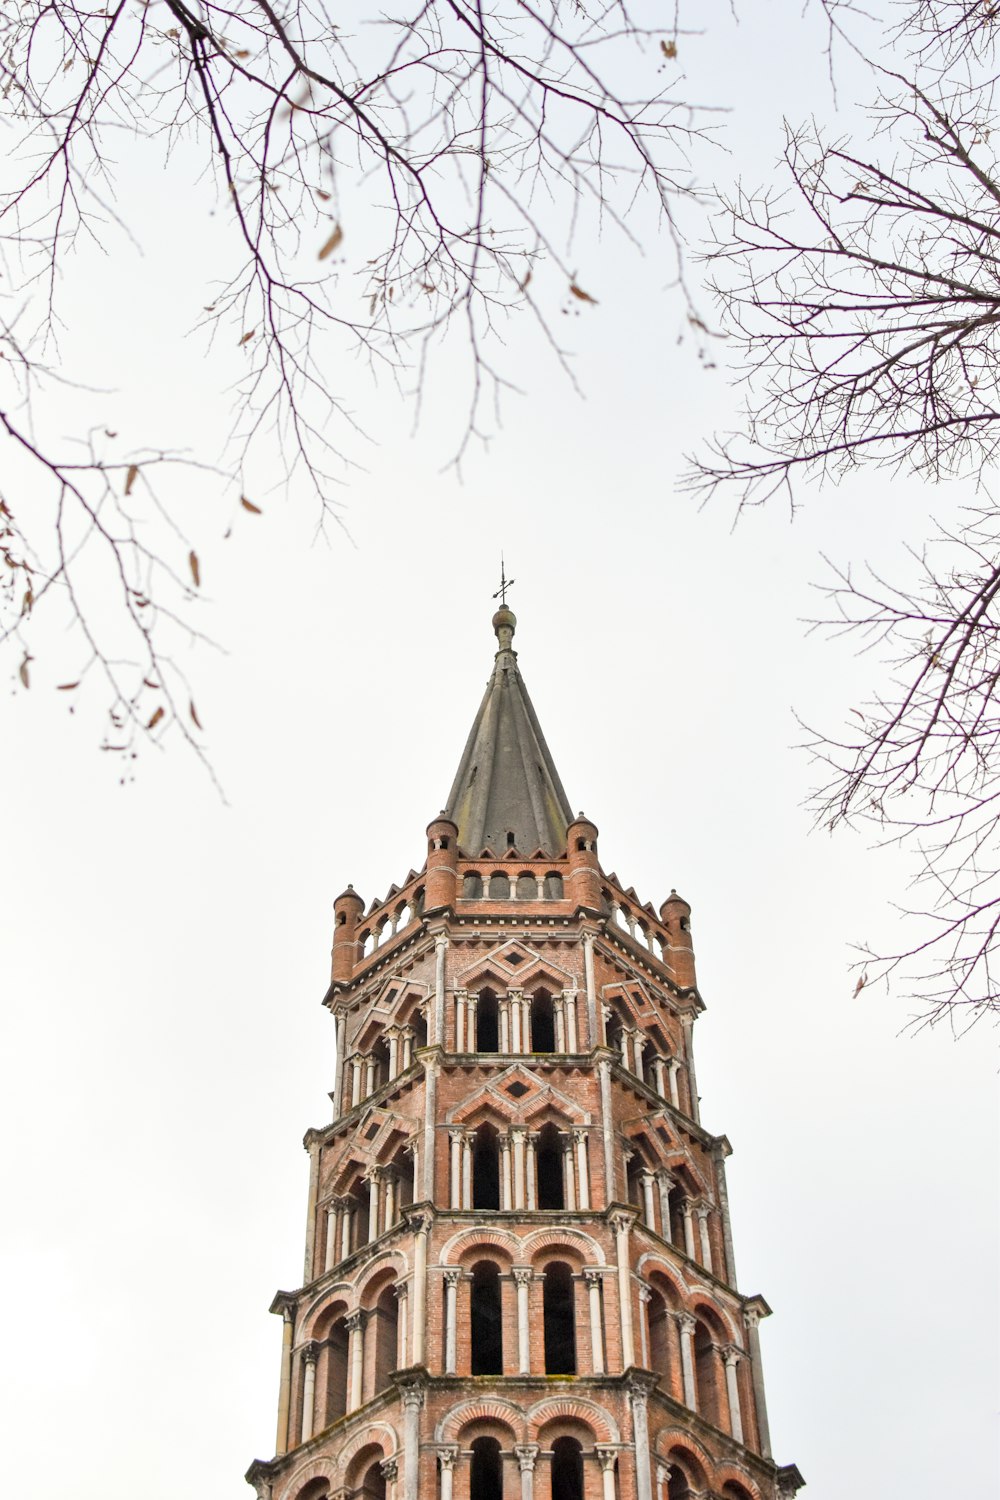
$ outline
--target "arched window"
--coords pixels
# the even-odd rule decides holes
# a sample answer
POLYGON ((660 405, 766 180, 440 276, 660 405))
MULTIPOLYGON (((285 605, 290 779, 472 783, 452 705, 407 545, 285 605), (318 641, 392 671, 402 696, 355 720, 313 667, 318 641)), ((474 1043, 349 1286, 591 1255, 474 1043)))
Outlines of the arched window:
POLYGON ((342 1315, 332 1323, 325 1346, 326 1375, 325 1384, 325 1427, 346 1414, 348 1382, 347 1360, 348 1354, 348 1333, 344 1318, 342 1315))
POLYGON ((528 873, 522 873, 517 876, 516 885, 516 897, 520 900, 531 900, 537 898, 538 885, 535 877, 528 873))
POLYGON ((549 1122, 539 1132, 536 1154, 537 1176, 537 1207, 543 1210, 563 1209, 565 1205, 563 1151, 558 1128, 549 1122))
POLYGON ((326 1500, 329 1495, 329 1480, 319 1477, 308 1482, 298 1493, 294 1500, 326 1500))
POLYGON ((370 1465, 364 1473, 360 1487, 353 1492, 354 1500, 386 1500, 386 1481, 379 1461, 370 1465))
POLYGON ((644 1197, 641 1178, 645 1167, 643 1160, 636 1151, 628 1160, 626 1170, 628 1201, 639 1210, 640 1218, 644 1219, 644 1197))
POLYGON ((499 1015, 498 998, 492 990, 486 988, 479 993, 477 1009, 477 1051, 495 1053, 499 1051, 499 1015))
POLYGON ((553 1002, 551 995, 546 990, 539 990, 533 998, 531 1008, 531 1029, 532 1051, 538 1053, 553 1053, 555 1049, 555 1032, 553 1002))
POLYGON ((471 1374, 476 1375, 503 1374, 501 1293, 498 1267, 495 1263, 483 1261, 473 1267, 471 1293, 471 1374))
POLYGON ((547 873, 544 878, 544 884, 545 894, 547 899, 563 899, 563 883, 562 876, 557 873, 547 873))
POLYGON ((418 1009, 414 1009, 409 1018, 409 1023, 414 1032, 413 1043, 413 1050, 427 1046, 427 1025, 425 1013, 418 1009))
POLYGON ((572 1374, 576 1371, 575 1326, 573 1283, 570 1267, 563 1262, 555 1262, 546 1266, 543 1293, 545 1369, 547 1374, 572 1374))
POLYGON ((682 1250, 686 1248, 685 1243, 684 1220, 683 1209, 686 1197, 683 1187, 675 1185, 669 1192, 668 1202, 670 1221, 670 1238, 673 1245, 682 1250))
POLYGON ((707 1326, 699 1319, 696 1326, 694 1342, 697 1409, 700 1415, 717 1427, 722 1426, 718 1385, 718 1362, 711 1333, 707 1326))
POLYGON ((650 1362, 652 1370, 665 1378, 669 1375, 670 1361, 670 1322, 668 1308, 664 1297, 653 1288, 647 1305, 649 1336, 650 1362))
POLYGON ((470 1480, 470 1500, 503 1500, 503 1482, 500 1444, 495 1438, 481 1437, 473 1440, 470 1480))
POLYGON ((463 898, 468 899, 481 899, 483 895, 483 883, 481 875, 476 872, 467 872, 463 880, 463 898))
POLYGON ((373 1091, 377 1091, 389 1081, 389 1046, 386 1038, 381 1037, 373 1048, 371 1054, 375 1061, 375 1073, 373 1087, 373 1091))
POLYGON ((689 1500, 691 1492, 687 1478, 681 1469, 674 1463, 668 1485, 668 1500, 689 1500))
POLYGON ((389 1286, 384 1289, 377 1301, 372 1315, 375 1323, 374 1336, 375 1365, 374 1370, 374 1394, 389 1388, 391 1374, 397 1367, 398 1339, 398 1303, 393 1287, 389 1286))
POLYGON ((500 1207, 499 1152, 498 1134, 495 1128, 487 1123, 480 1126, 476 1133, 473 1155, 473 1208, 498 1211, 500 1207))
POLYGON ((494 873, 489 879, 489 898, 493 900, 508 899, 510 895, 510 884, 509 877, 504 873, 494 873))
POLYGON ((552 1500, 584 1500, 583 1479, 583 1461, 581 1444, 575 1439, 570 1437, 560 1437, 555 1440, 552 1446, 552 1475, 551 1492, 552 1500))
POLYGON ((395 1170, 397 1189, 396 1207, 398 1220, 399 1210, 414 1202, 414 1169, 412 1152, 404 1148, 397 1152, 392 1164, 395 1170))

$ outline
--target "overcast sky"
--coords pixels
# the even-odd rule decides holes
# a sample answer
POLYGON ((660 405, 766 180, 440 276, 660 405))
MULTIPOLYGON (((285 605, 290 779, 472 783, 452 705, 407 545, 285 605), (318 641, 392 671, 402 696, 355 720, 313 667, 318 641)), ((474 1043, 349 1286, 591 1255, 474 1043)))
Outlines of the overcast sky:
MULTIPOLYGON (((305 1129, 328 1121, 334 1029, 320 1003, 328 982, 332 899, 351 880, 369 901, 423 862, 425 825, 443 803, 493 659, 490 619, 502 547, 513 575, 519 661, 571 802, 599 824, 601 863, 656 906, 675 885, 689 901, 706 1013, 694 1032, 705 1125, 734 1143, 729 1172, 739 1286, 775 1308, 762 1336, 775 1459, 799 1464, 815 1498, 996 1493, 997 1153, 995 1032, 900 1034, 910 1012, 900 994, 853 993, 852 943, 895 943, 907 866, 856 837, 813 834, 801 805, 813 778, 794 715, 834 729, 865 692, 874 664, 804 631, 824 553, 893 568, 955 499, 877 477, 809 500, 793 524, 780 508, 733 521, 721 502, 700 513, 673 491, 682 456, 732 408, 723 375, 699 367, 658 255, 637 264, 609 245, 580 253, 597 306, 583 309, 574 329, 582 399, 525 343, 524 396, 506 401, 501 434, 467 464, 463 483, 444 468, 459 391, 442 375, 421 430, 391 390, 364 409, 376 442, 345 498, 350 535, 312 544, 314 515, 269 494, 224 545, 214 518, 204 544, 205 624, 226 652, 198 651, 189 663, 225 803, 180 746, 143 755, 134 784, 122 786, 87 717, 70 717, 40 654, 33 688, 0 699, 6 780, 3 981, 4 1412, 8 1433, 5 1485, 22 1500, 44 1500, 71 1485, 74 1500, 238 1500, 249 1460, 273 1453, 280 1325, 266 1310, 274 1290, 300 1280, 306 1189, 305 1129)), ((184 441, 204 441, 227 410, 209 369, 176 334, 203 300, 196 225, 184 233, 168 178, 154 171, 133 180, 144 258, 121 251, 75 292, 65 356, 90 355, 112 419, 126 427, 156 408, 184 441)), ((692 93, 733 106, 724 124, 738 160, 763 178, 780 147, 780 114, 831 108, 815 37, 792 4, 773 4, 738 25, 713 5, 704 40, 689 44, 692 93)))

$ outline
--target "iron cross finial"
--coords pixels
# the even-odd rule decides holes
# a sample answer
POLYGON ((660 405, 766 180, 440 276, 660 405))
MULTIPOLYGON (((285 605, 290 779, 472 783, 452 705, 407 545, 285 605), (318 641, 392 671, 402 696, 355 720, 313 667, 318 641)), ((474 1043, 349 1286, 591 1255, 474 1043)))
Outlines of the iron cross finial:
POLYGON ((492 596, 493 600, 500 598, 503 607, 506 607, 506 591, 513 586, 516 580, 507 578, 505 572, 505 567, 503 554, 501 554, 501 586, 492 596))

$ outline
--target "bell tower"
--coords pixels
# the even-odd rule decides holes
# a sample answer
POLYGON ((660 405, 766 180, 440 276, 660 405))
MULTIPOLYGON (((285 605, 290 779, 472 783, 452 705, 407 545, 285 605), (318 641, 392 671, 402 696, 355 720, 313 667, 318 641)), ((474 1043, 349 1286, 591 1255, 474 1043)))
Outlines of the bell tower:
POLYGON ((275 1457, 253 1462, 246 1477, 265 1500, 791 1500, 804 1481, 794 1465, 775 1465, 768 1432, 758 1328, 768 1303, 738 1290, 725 1180, 729 1142, 702 1127, 692 1036, 700 1010, 688 904, 673 890, 657 909, 599 865, 597 826, 571 810, 517 664, 514 614, 503 604, 492 620, 498 644, 492 672, 445 807, 429 824, 424 864, 367 906, 351 886, 335 901, 330 1009, 336 1036, 332 1123, 306 1133, 310 1181, 302 1284, 274 1297, 283 1330, 275 1457))

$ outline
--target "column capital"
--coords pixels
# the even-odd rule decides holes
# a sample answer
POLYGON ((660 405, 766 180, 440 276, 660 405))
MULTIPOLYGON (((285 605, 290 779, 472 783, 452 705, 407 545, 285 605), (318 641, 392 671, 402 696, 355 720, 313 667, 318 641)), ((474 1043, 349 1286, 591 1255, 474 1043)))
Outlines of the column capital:
POLYGON ((530 1472, 534 1470, 539 1451, 539 1444, 516 1444, 513 1450, 518 1460, 521 1472, 530 1472))
POLYGON ((363 1328, 366 1316, 365 1311, 361 1309, 357 1309, 344 1317, 344 1323, 345 1327, 349 1333, 359 1331, 363 1328))
POLYGON ((574 1127, 571 1132, 575 1142, 587 1142, 589 1135, 589 1131, 587 1127, 574 1127))
POLYGON ((464 1140, 467 1132, 464 1128, 453 1128, 449 1130, 449 1136, 452 1141, 460 1143, 464 1140))
POLYGON ((633 1209, 616 1208, 609 1216, 609 1223, 615 1233, 627 1233, 637 1219, 637 1212, 633 1209))
POLYGON ((458 1459, 459 1455, 459 1449, 457 1445, 438 1447, 437 1452, 437 1457, 443 1471, 452 1471, 458 1459))
POLYGON ((517 1286, 528 1285, 534 1278, 534 1270, 530 1267, 522 1267, 518 1266, 511 1269, 511 1276, 517 1286))
POLYGON ((385 1169, 379 1164, 371 1164, 365 1171, 363 1175, 365 1179, 371 1182, 376 1183, 380 1181, 383 1175, 385 1169))
POLYGON ((390 1457, 379 1464, 380 1471, 387 1484, 395 1482, 398 1476, 398 1459, 395 1457, 390 1457))
POLYGON ((707 1202, 703 1201, 694 1203, 693 1207, 696 1214, 699 1218, 707 1219, 712 1210, 712 1205, 707 1202))
POLYGON ((307 1364, 315 1364, 318 1358, 320 1346, 316 1341, 311 1340, 301 1348, 301 1358, 307 1364))
POLYGON ((641 1283, 639 1287, 639 1300, 645 1304, 648 1304, 652 1297, 652 1290, 646 1283, 641 1283))
POLYGON ((455 986, 453 992, 457 1000, 468 1000, 470 991, 466 987, 460 986, 455 986))
POLYGON ((612 1472, 616 1463, 617 1455, 617 1449, 603 1446, 599 1446, 594 1448, 603 1472, 612 1472))
POLYGON ((581 1274, 587 1286, 594 1285, 600 1286, 603 1275, 613 1268, 584 1267, 581 1274))
POLYGON ((456 1287, 463 1278, 462 1268, 452 1267, 444 1269, 443 1278, 446 1285, 456 1287))
POLYGON ((761 1320, 771 1315, 772 1310, 762 1296, 756 1295, 746 1300, 743 1311, 745 1320, 749 1328, 756 1328, 761 1320))
POLYGON ((630 1399, 633 1405, 638 1408, 644 1408, 646 1404, 650 1393, 657 1383, 657 1376, 650 1372, 633 1368, 627 1373, 626 1382, 630 1399))
POLYGON ((675 1315, 682 1334, 686 1333, 689 1334, 693 1333, 696 1325, 696 1320, 694 1316, 687 1312, 680 1312, 675 1315))
POLYGON ((446 933, 438 933, 435 937, 435 947, 440 951, 447 949, 449 941, 446 933))
POLYGON ((735 1366, 743 1359, 744 1355, 743 1351, 733 1344, 720 1346, 720 1351, 727 1366, 735 1366))
POLYGON ((426 1381, 426 1376, 422 1373, 393 1374, 392 1379, 400 1393, 402 1404, 406 1410, 419 1410, 424 1401, 424 1388, 426 1381))
POLYGON ((523 1000, 524 994, 524 988, 517 986, 508 986, 507 998, 514 1000, 523 1000))
POLYGON ((402 1302, 408 1297, 409 1289, 409 1282, 404 1280, 394 1283, 393 1290, 394 1295, 398 1301, 402 1302))

